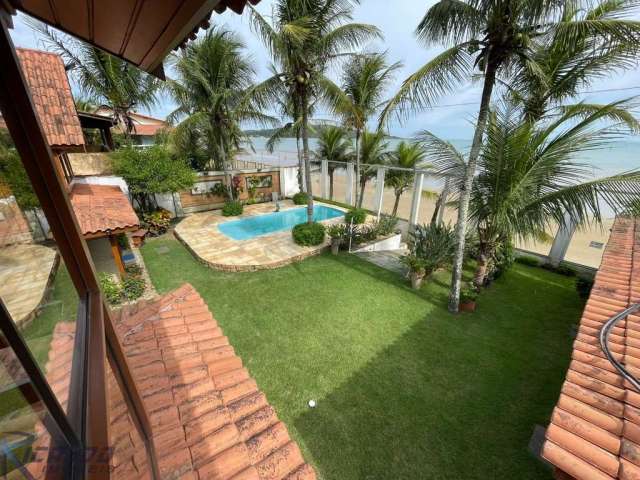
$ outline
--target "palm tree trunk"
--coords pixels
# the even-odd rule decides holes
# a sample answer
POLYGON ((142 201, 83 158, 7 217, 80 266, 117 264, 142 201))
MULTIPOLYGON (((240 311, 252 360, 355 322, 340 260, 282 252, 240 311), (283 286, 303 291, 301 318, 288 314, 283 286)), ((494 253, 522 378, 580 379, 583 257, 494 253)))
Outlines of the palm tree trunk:
POLYGON ((441 224, 446 202, 449 192, 450 187, 449 184, 449 178, 447 178, 442 191, 438 197, 436 203, 435 208, 431 220, 431 225, 441 224))
POLYGON ((304 170, 307 198, 308 196, 307 207, 307 223, 313 223, 313 198, 310 167, 309 154, 308 131, 308 109, 306 91, 302 96, 302 103, 301 107, 302 111, 302 138, 303 148, 304 170))
POLYGON ((233 195, 233 191, 231 183, 231 179, 229 175, 228 168, 226 160, 226 153, 224 148, 224 144, 222 136, 220 138, 220 146, 219 144, 220 152, 220 156, 222 164, 224 175, 225 180, 227 187, 228 195, 230 200, 235 200, 233 195))
POLYGON ((392 212, 392 217, 394 217, 396 216, 399 205, 400 198, 402 194, 401 190, 400 192, 396 191, 395 194, 395 199, 394 206, 392 212))
POLYGON ((489 109, 492 92, 495 82, 497 66, 489 58, 487 71, 485 77, 479 112, 471 149, 466 170, 464 183, 460 193, 456 229, 457 247, 453 265, 451 287, 448 308, 451 313, 458 313, 465 246, 465 238, 467 226, 467 217, 470 198, 478 157, 480 152, 489 109))
POLYGON ((488 266, 488 256, 484 253, 480 253, 478 257, 476 270, 474 276, 474 284, 478 287, 482 287, 484 284, 487 272, 488 266))
POLYGON ((358 188, 360 180, 360 146, 359 142, 360 136, 360 129, 357 128, 356 131, 355 142, 356 164, 356 168, 355 191, 355 199, 357 205, 359 201, 359 190, 358 188))
POLYGON ((298 130, 296 130, 296 143, 298 163, 298 173, 297 175, 299 191, 302 192, 304 191, 303 174, 303 161, 302 154, 300 146, 300 134, 298 130))
POLYGON ((334 189, 334 171, 333 169, 329 169, 329 184, 330 182, 329 189, 329 199, 333 201, 334 189))

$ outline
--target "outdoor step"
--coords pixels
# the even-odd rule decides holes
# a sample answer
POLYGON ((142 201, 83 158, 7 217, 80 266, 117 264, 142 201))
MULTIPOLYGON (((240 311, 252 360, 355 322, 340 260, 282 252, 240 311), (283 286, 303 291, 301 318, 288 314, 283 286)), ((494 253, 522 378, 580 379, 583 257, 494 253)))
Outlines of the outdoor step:
POLYGON ((283 447, 277 450, 264 460, 255 466, 258 471, 261 479, 268 480, 278 480, 293 472, 304 465, 304 460, 298 447, 294 442, 290 442, 283 447))
POLYGON ((279 421, 273 408, 269 404, 261 409, 243 418, 236 422, 242 440, 245 441, 273 425, 279 421))
POLYGON ((266 397, 263 392, 256 392, 256 393, 249 395, 243 397, 227 405, 228 409, 233 421, 237 421, 255 412, 268 404, 266 397))
POLYGON ((284 423, 278 422, 247 440, 246 443, 252 462, 257 463, 263 460, 284 445, 291 441, 284 423))

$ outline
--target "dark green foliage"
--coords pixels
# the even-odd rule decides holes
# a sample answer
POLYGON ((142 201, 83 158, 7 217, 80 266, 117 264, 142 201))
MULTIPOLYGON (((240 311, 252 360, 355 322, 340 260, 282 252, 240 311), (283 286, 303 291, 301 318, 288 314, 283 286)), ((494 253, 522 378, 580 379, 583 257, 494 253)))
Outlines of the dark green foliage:
POLYGON ((424 225, 416 225, 410 233, 410 239, 409 244, 411 253, 422 260, 424 264, 424 269, 427 276, 436 270, 449 264, 453 258, 456 246, 456 242, 454 229, 446 225, 426 224, 424 225))
POLYGON ((380 219, 376 222, 374 224, 378 236, 385 236, 390 235, 395 232, 398 221, 398 217, 386 215, 381 215, 380 219))
POLYGON ((125 271, 128 275, 135 276, 141 276, 142 274, 142 268, 136 263, 132 263, 125 266, 125 271))
POLYGON ((243 214, 243 206, 241 202, 237 201, 227 201, 224 205, 222 209, 222 216, 237 216, 243 214))
POLYGON ((344 239, 346 235, 347 231, 347 226, 344 224, 333 224, 326 227, 326 232, 329 237, 333 239, 344 239))
POLYGON ((587 299, 589 296, 594 283, 593 278, 583 276, 579 276, 576 280, 576 289, 581 299, 587 299))
POLYGON ((39 201, 33 190, 31 183, 23 166, 20 158, 17 152, 12 145, 10 147, 0 144, 0 179, 8 184, 18 204, 22 210, 32 210, 40 207, 39 201))
POLYGON ((152 212, 143 214, 143 226, 147 229, 150 236, 157 236, 166 233, 171 223, 171 213, 164 209, 158 209, 152 212))
POLYGON ((131 194, 143 212, 150 212, 155 206, 154 194, 171 193, 190 188, 195 181, 196 177, 195 173, 185 161, 172 158, 167 149, 160 144, 149 148, 137 149, 130 147, 126 147, 113 154, 114 173, 122 177, 127 183, 131 194))
POLYGON ((577 275, 577 271, 573 268, 567 265, 562 264, 558 266, 554 266, 548 263, 540 265, 545 269, 549 270, 564 276, 573 277, 577 275))
POLYGON ((345 223, 350 224, 353 220, 353 224, 362 224, 366 221, 367 213, 366 209, 358 208, 351 208, 345 215, 345 223))
POLYGON ((292 236, 295 243, 304 246, 313 246, 321 244, 324 240, 325 236, 325 228, 322 224, 315 222, 311 223, 304 223, 296 225, 292 230, 292 236))
POLYGON ((523 256, 518 256, 515 260, 515 262, 525 265, 531 266, 534 267, 540 267, 541 265, 541 261, 536 257, 525 255, 523 256))
POLYGON ((462 303, 475 302, 479 295, 479 290, 472 284, 467 284, 461 289, 460 296, 460 302, 462 303))
POLYGON ((294 204, 299 205, 306 205, 308 201, 308 197, 307 193, 303 192, 299 192, 295 194, 294 194, 292 198, 294 204))
POLYGON ((515 251, 513 245, 509 242, 501 242, 494 252, 492 260, 492 268, 488 275, 489 280, 492 281, 503 275, 513 264, 515 260, 515 251))
POLYGON ((125 233, 120 235, 118 235, 117 239, 119 247, 122 249, 129 249, 129 242, 128 238, 125 233))
POLYGON ((124 298, 129 301, 135 300, 139 298, 144 294, 146 281, 145 283, 144 278, 137 276, 127 276, 122 283, 122 294, 124 298))

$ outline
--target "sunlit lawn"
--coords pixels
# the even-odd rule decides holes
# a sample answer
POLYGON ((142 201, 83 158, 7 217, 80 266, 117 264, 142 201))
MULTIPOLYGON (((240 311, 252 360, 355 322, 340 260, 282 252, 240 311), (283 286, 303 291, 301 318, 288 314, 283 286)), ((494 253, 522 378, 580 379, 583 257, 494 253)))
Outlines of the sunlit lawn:
POLYGON ((582 306, 571 279, 544 270, 518 265, 481 295, 477 313, 451 316, 446 310, 448 273, 442 272, 417 294, 398 276, 349 255, 324 255, 276 270, 251 273, 221 273, 202 266, 173 238, 151 240, 142 248, 145 261, 157 290, 164 293, 189 281, 204 298, 228 337, 322 479, 549 479, 551 474, 526 448, 536 423, 546 425, 570 358, 571 326, 578 320, 582 306), (308 399, 318 400, 317 409, 307 407, 308 399))

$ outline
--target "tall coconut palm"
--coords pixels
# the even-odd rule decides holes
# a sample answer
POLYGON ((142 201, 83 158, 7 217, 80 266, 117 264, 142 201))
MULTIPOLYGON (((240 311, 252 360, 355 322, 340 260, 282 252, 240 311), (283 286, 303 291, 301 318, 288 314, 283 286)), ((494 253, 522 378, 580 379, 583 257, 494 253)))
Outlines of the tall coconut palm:
POLYGON ((351 129, 355 132, 356 200, 358 205, 362 204, 363 191, 357 192, 361 177, 360 160, 360 137, 365 130, 367 123, 384 105, 383 99, 387 89, 392 81, 394 72, 403 65, 399 62, 389 65, 383 53, 355 55, 345 64, 342 76, 342 90, 333 89, 327 90, 331 96, 334 110, 342 117, 346 127, 351 129))
POLYGON ((300 131, 305 174, 305 182, 309 196, 307 211, 308 222, 313 222, 313 204, 309 158, 309 130, 310 106, 322 97, 325 71, 332 61, 358 47, 371 38, 380 37, 380 33, 376 26, 350 22, 352 18, 352 4, 347 0, 274 0, 272 23, 268 21, 253 8, 250 9, 252 27, 266 45, 277 68, 277 73, 264 82, 262 90, 266 98, 270 92, 277 92, 280 88, 277 84, 284 83, 291 94, 300 122, 300 131))
MULTIPOLYGON (((565 226, 569 224, 584 226, 593 222, 601 225, 603 219, 602 204, 607 204, 617 211, 624 211, 633 199, 640 195, 640 170, 592 180, 592 167, 581 163, 577 158, 585 152, 606 146, 615 133, 626 126, 622 123, 603 127, 602 123, 619 105, 613 102, 577 121, 575 113, 581 109, 579 105, 569 107, 562 115, 537 122, 522 121, 522 112, 510 107, 501 108, 489 116, 486 141, 479 156, 478 173, 473 184, 470 203, 470 223, 478 237, 478 256, 474 282, 479 286, 483 285, 489 267, 499 247, 516 239, 527 240, 539 238, 554 225, 565 226)), ((441 140, 428 132, 422 132, 421 137, 429 155, 437 158, 435 167, 463 184, 466 167, 463 156, 450 144, 441 140)))
POLYGON ((394 190, 395 199, 392 212, 392 216, 396 216, 401 196, 406 191, 410 188, 414 180, 415 176, 414 170, 421 167, 425 167, 426 153, 422 145, 418 142, 409 143, 401 140, 397 145, 395 149, 389 156, 389 165, 392 167, 398 167, 406 170, 391 169, 387 170, 385 178, 385 184, 391 186, 394 190))
POLYGON ((362 134, 361 142, 360 155, 361 171, 358 183, 361 193, 358 199, 357 204, 358 208, 362 208, 364 193, 367 184, 376 174, 377 170, 376 165, 382 165, 388 162, 390 154, 388 149, 389 143, 386 139, 385 133, 381 131, 369 132, 365 130, 362 134))
POLYGON ((224 171, 229 198, 233 198, 233 191, 229 175, 228 159, 232 153, 240 149, 242 142, 248 139, 241 129, 241 122, 249 122, 271 125, 275 120, 259 111, 253 98, 254 86, 253 80, 255 73, 251 59, 244 52, 245 46, 235 34, 225 29, 213 27, 202 36, 185 48, 175 61, 176 78, 168 82, 168 87, 177 107, 168 118, 172 120, 185 118, 178 128, 191 128, 195 125, 206 134, 210 158, 224 171))
POLYGON ((477 161, 480 152, 493 90, 499 80, 507 81, 517 68, 524 68, 533 75, 545 76, 532 53, 532 46, 538 38, 556 30, 564 39, 564 44, 587 31, 623 41, 629 34, 638 35, 640 23, 622 20, 617 17, 593 21, 569 20, 563 17, 563 4, 570 3, 578 8, 588 5, 590 0, 577 0, 570 2, 537 0, 440 0, 428 10, 416 29, 417 36, 427 45, 445 45, 449 48, 419 69, 404 81, 399 91, 391 100, 381 115, 381 122, 385 123, 394 112, 401 118, 431 105, 444 94, 451 93, 470 80, 476 67, 483 76, 483 86, 465 178, 459 200, 456 234, 458 243, 452 274, 449 310, 456 313, 458 309, 469 202, 477 161))
POLYGON ((149 109, 157 104, 160 85, 159 80, 137 68, 129 63, 67 35, 58 33, 43 23, 33 20, 28 20, 29 26, 42 36, 47 47, 61 55, 70 74, 87 101, 108 106, 112 110, 114 119, 119 124, 123 125, 125 134, 129 135, 134 132, 135 128, 131 113, 135 109, 149 109))
POLYGON ((328 160, 329 190, 329 199, 333 200, 334 192, 334 176, 337 169, 342 168, 339 164, 349 161, 349 151, 352 145, 350 139, 348 139, 345 130, 339 127, 333 126, 330 126, 320 129, 318 140, 318 146, 316 152, 316 158, 319 160, 328 160))

